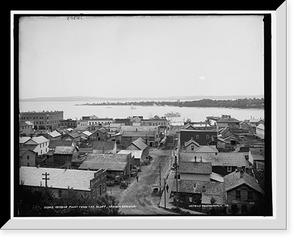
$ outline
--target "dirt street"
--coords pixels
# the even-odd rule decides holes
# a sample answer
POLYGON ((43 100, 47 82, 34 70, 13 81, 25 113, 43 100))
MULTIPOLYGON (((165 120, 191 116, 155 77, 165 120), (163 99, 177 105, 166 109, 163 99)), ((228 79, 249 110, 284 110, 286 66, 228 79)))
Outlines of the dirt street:
POLYGON ((161 172, 162 184, 163 182, 163 178, 170 165, 171 154, 172 150, 163 150, 155 148, 151 148, 149 154, 154 158, 149 165, 142 166, 142 172, 138 173, 138 182, 135 177, 131 178, 131 182, 126 189, 113 188, 113 196, 115 196, 119 202, 120 210, 123 213, 127 215, 170 215, 174 213, 172 213, 158 207, 160 201, 160 197, 156 196, 152 196, 152 185, 159 184, 159 171, 161 166, 161 172))

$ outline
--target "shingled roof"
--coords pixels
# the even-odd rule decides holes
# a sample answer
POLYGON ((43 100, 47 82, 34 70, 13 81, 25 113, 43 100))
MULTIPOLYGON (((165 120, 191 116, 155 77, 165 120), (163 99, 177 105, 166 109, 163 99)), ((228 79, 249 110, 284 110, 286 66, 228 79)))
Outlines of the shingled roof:
POLYGON ((84 162, 80 165, 79 169, 90 170, 97 170, 102 168, 103 169, 110 171, 124 171, 126 167, 129 160, 129 155, 123 154, 88 154, 84 162))
POLYGON ((200 160, 201 157, 203 162, 211 162, 213 167, 214 166, 235 166, 240 167, 245 166, 247 169, 249 166, 249 162, 245 159, 245 155, 243 153, 231 152, 208 153, 195 152, 181 152, 179 155, 179 163, 184 162, 194 162, 196 156, 197 161, 201 161, 200 160))
POLYGON ((259 192, 263 194, 264 192, 259 185, 255 178, 248 174, 244 172, 238 171, 236 171, 229 174, 224 177, 225 189, 227 191, 229 191, 239 186, 244 184, 259 192))
POLYGON ((136 147, 141 150, 143 150, 147 148, 147 146, 144 141, 140 136, 139 138, 135 140, 130 144, 132 144, 136 147))
MULTIPOLYGON (((220 182, 208 182, 204 181, 186 180, 182 180, 178 181, 178 189, 179 193, 183 193, 198 194, 202 193, 202 204, 211 204, 211 198, 213 197, 216 199, 215 204, 222 205, 220 204, 225 204, 226 200, 225 201, 225 196, 224 183, 220 182)), ((172 188, 172 192, 176 192, 176 180, 174 180, 172 188)))
POLYGON ((93 141, 92 146, 93 150, 97 150, 107 152, 113 150, 115 146, 115 141, 93 141))
POLYGON ((180 163, 179 168, 179 173, 192 174, 211 174, 212 172, 212 164, 209 162, 182 162, 184 163, 180 163))

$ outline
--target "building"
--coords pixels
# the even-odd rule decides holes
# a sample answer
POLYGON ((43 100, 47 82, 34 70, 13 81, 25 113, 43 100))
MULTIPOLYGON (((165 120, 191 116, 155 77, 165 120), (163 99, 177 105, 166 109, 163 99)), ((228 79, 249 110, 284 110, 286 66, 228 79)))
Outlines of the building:
POLYGON ((127 150, 138 150, 142 152, 141 156, 141 160, 143 161, 147 160, 146 159, 149 155, 149 147, 141 137, 137 139, 132 142, 126 149, 127 150))
POLYGON ((224 177, 224 181, 226 194, 226 201, 228 205, 228 213, 235 215, 261 215, 263 206, 262 204, 264 192, 260 187, 255 178, 249 175, 242 170, 238 170, 240 171, 233 172, 229 174, 224 177))
POLYGON ((100 169, 103 169, 107 171, 107 175, 112 176, 118 176, 122 179, 125 179, 129 177, 130 173, 131 156, 128 154, 129 155, 123 154, 88 154, 86 157, 84 161, 79 167, 80 170, 94 170, 96 171, 100 169))
POLYGON ((265 148, 263 147, 259 147, 261 148, 249 148, 249 161, 253 167, 254 168, 259 171, 264 171, 265 169, 265 148))
POLYGON ((240 121, 234 118, 233 118, 229 115, 222 115, 222 117, 221 118, 217 120, 217 125, 218 129, 225 127, 239 127, 240 121))
POLYGON ((95 171, 86 171, 78 170, 62 169, 35 167, 26 167, 22 166, 20 169, 19 185, 29 188, 33 190, 45 190, 46 188, 51 191, 54 197, 59 198, 67 195, 72 190, 80 195, 85 198, 98 198, 98 197, 106 194, 106 171, 102 169, 95 171))
POLYGON ((46 154, 49 150, 48 148, 49 144, 49 140, 42 136, 37 136, 39 137, 20 137, 19 144, 20 144, 20 148, 27 149, 31 150, 37 153, 38 156, 46 154))
POLYGON ((243 168, 248 171, 250 170, 251 166, 248 160, 246 160, 245 155, 242 153, 230 152, 208 153, 204 153, 194 152, 195 153, 180 152, 178 157, 179 161, 178 160, 179 165, 179 167, 181 163, 188 162, 210 162, 212 165, 212 172, 216 173, 220 175, 224 176, 238 169, 239 168, 243 168))
POLYGON ((34 124, 34 129, 41 130, 50 130, 50 131, 54 130, 59 127, 61 119, 62 121, 63 119, 63 111, 46 111, 38 112, 34 111, 32 112, 21 112, 20 114, 20 118, 21 122, 30 121, 34 124))
POLYGON ((178 199, 179 197, 178 206, 185 208, 192 210, 201 211, 208 214, 212 207, 218 207, 219 211, 223 211, 226 207, 226 196, 224 188, 224 182, 199 181, 191 180, 181 180, 177 180, 179 181, 174 180, 171 190, 171 196, 175 196, 178 191, 178 199))
POLYGON ((158 128, 157 126, 122 126, 121 135, 122 133, 121 140, 121 144, 123 148, 127 148, 132 142, 141 137, 148 146, 153 147, 157 145, 160 139, 159 137, 158 128))
POLYGON ((30 136, 32 133, 32 126, 29 124, 23 121, 19 123, 21 124, 20 125, 19 134, 25 136, 23 135, 27 136, 30 136))
POLYGON ((51 132, 48 132, 44 135, 48 138, 46 139, 53 140, 61 140, 62 134, 55 130, 51 132))
POLYGON ((70 146, 56 146, 53 155, 53 162, 51 166, 52 167, 59 168, 63 166, 65 166, 65 168, 70 168, 71 163, 74 152, 75 154, 76 149, 72 145, 70 146))
POLYGON ((180 180, 185 180, 204 181, 210 181, 210 176, 212 172, 212 164, 209 162, 182 162, 180 164, 178 172, 180 176, 180 180))
POLYGON ((76 146, 74 142, 70 140, 50 140, 49 143, 49 147, 48 145, 49 151, 54 151, 57 146, 73 146, 75 149, 75 145, 76 146))
POLYGON ((192 139, 200 145, 215 145, 211 143, 216 143, 217 135, 217 131, 215 130, 205 130, 195 129, 197 130, 191 129, 181 129, 180 132, 180 148, 184 148, 185 147, 185 143, 191 140, 192 139))
POLYGON ((116 118, 115 121, 115 123, 124 124, 125 126, 129 126, 132 125, 131 120, 130 118, 116 118))
POLYGON ((37 153, 29 149, 23 149, 23 148, 19 150, 19 166, 26 166, 35 167, 36 165, 36 159, 37 153))
POLYGON ((111 154, 116 154, 117 152, 117 146, 115 141, 93 141, 92 143, 92 147, 93 153, 111 154))
POLYGON ((169 124, 168 120, 164 117, 161 117, 161 118, 157 116, 152 117, 154 118, 146 119, 142 119, 140 122, 141 126, 158 126, 167 127, 169 124))
POLYGON ((120 154, 130 154, 132 158, 132 169, 133 167, 141 169, 141 166, 143 162, 146 158, 147 157, 143 157, 142 150, 121 150, 117 153, 120 154))
POLYGON ((107 125, 114 122, 113 118, 96 118, 92 119, 85 120, 87 121, 87 125, 90 126, 102 125, 101 126, 107 125))
POLYGON ((256 128, 256 134, 259 138, 264 139, 265 133, 265 128, 264 124, 259 124, 256 128))
POLYGON ((192 139, 188 140, 190 141, 185 142, 185 148, 181 149, 185 152, 194 152, 211 153, 215 153, 219 152, 216 147, 215 145, 206 145, 202 146, 197 143, 197 142, 192 139))
POLYGON ((60 120, 60 126, 65 127, 72 128, 76 128, 77 126, 77 122, 78 124, 77 120, 67 119, 63 120, 60 120))
POLYGON ((103 127, 102 127, 100 128, 99 128, 92 132, 93 133, 89 136, 89 140, 92 141, 106 141, 108 138, 107 129, 103 127))

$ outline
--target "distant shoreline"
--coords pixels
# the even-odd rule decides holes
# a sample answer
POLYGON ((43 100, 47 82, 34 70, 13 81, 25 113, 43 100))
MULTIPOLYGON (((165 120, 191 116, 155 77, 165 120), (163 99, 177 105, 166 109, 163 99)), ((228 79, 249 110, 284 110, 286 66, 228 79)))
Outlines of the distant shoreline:
POLYGON ((191 101, 207 99, 216 100, 227 100, 244 99, 246 98, 251 99, 255 98, 260 99, 264 97, 263 95, 239 95, 217 96, 205 96, 200 95, 196 96, 183 96, 161 97, 156 98, 132 97, 109 98, 101 97, 78 96, 60 97, 45 97, 29 98, 19 99, 20 102, 133 102, 154 101, 158 102, 160 101, 164 102, 171 101, 179 101, 177 100, 186 101, 191 101))
POLYGON ((192 101, 145 101, 137 102, 139 101, 129 102, 113 102, 91 103, 75 104, 75 106, 134 106, 139 106, 148 107, 152 106, 169 107, 175 107, 186 108, 190 107, 197 108, 223 108, 258 109, 264 109, 264 99, 249 99, 245 99, 229 100, 215 100, 207 99, 192 101))

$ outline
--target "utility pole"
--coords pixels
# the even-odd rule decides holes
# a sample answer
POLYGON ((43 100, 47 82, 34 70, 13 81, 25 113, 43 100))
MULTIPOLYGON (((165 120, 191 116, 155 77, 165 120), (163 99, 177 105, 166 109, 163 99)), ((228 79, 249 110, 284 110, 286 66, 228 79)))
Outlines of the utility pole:
POLYGON ((166 178, 164 178, 164 206, 166 209, 166 197, 167 199, 166 192, 167 194, 166 189, 166 178))
POLYGON ((159 189, 161 193, 161 162, 159 159, 159 189))
POLYGON ((175 160, 174 164, 175 170, 176 186, 176 205, 178 209, 179 204, 178 206, 179 200, 178 185, 178 169, 177 158, 175 155, 175 160))
POLYGON ((43 175, 46 177, 41 179, 44 180, 45 180, 45 187, 48 187, 47 182, 47 181, 51 179, 48 177, 50 174, 46 172, 41 175, 43 175))

